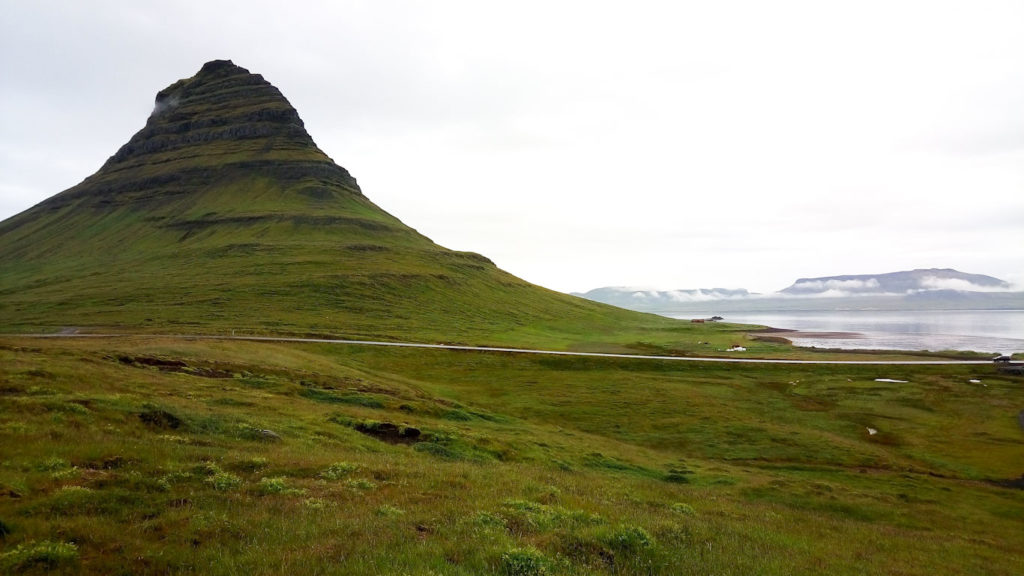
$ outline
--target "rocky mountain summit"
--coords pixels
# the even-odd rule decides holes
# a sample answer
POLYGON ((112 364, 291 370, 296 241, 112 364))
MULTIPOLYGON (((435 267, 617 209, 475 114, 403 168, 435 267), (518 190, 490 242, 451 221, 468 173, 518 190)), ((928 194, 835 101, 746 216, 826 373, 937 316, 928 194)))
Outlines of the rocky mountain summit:
POLYGON ((206 63, 195 76, 177 81, 157 94, 153 111, 144 127, 115 153, 98 172, 67 192, 47 201, 51 208, 85 198, 102 205, 186 193, 216 178, 229 179, 241 172, 270 176, 301 185, 299 192, 315 197, 331 196, 330 190, 352 194, 360 194, 358 184, 345 169, 337 165, 315 145, 297 112, 279 90, 258 74, 253 74, 228 60, 217 60, 206 63))

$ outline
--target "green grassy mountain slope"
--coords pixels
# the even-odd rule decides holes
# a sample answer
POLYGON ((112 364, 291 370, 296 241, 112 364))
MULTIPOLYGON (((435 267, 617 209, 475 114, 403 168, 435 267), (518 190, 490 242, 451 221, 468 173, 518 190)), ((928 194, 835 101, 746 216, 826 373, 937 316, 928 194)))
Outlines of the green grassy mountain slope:
POLYGON ((0 224, 0 328, 7 330, 55 330, 63 326, 217 332, 232 330, 330 334, 368 338, 507 343, 547 337, 556 345, 562 332, 613 333, 643 328, 674 329, 671 322, 617 310, 540 288, 503 272, 483 256, 443 249, 373 204, 361 192, 354 178, 316 147, 295 110, 273 85, 229 61, 212 61, 191 78, 180 80, 158 93, 154 110, 146 125, 89 179, 0 224))

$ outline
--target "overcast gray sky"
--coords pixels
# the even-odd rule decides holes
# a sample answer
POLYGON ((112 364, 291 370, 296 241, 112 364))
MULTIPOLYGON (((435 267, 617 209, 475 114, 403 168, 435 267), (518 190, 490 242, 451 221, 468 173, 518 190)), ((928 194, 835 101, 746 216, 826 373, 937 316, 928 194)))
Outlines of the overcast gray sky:
POLYGON ((720 286, 766 292, 783 288, 799 277, 887 272, 922 267, 948 267, 1024 282, 1024 1, 676 2, 465 1, 195 2, 0 0, 0 220, 82 181, 144 125, 157 90, 194 73, 208 60, 225 58, 264 76, 290 98, 319 147, 356 176, 368 198, 445 247, 485 253, 501 267, 530 281, 565 292, 615 284, 670 289, 720 286))

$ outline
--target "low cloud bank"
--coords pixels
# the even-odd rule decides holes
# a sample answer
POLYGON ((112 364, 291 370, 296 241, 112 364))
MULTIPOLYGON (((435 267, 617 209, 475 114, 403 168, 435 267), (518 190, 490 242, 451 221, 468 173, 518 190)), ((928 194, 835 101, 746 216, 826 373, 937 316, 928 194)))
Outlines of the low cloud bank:
POLYGON ((701 302, 708 301, 743 299, 762 296, 758 294, 752 294, 743 289, 736 290, 715 289, 670 290, 666 291, 648 290, 632 291, 630 297, 637 301, 701 302))
POLYGON ((774 298, 793 299, 822 298, 872 297, 886 297, 904 295, 900 293, 887 292, 878 290, 874 291, 868 290, 846 290, 835 288, 827 288, 820 291, 794 292, 780 292, 769 295, 774 298))
POLYGON ((876 292, 880 291, 881 285, 878 280, 874 278, 868 279, 854 279, 840 280, 836 279, 822 280, 805 280, 799 281, 792 286, 792 291, 835 292, 841 292, 845 293, 858 292, 876 292))
POLYGON ((1000 285, 982 285, 974 283, 964 279, 931 277, 926 277, 921 280, 920 284, 921 288, 916 292, 935 290, 949 290, 965 292, 1010 292, 1014 291, 1013 286, 1007 283, 1000 285))

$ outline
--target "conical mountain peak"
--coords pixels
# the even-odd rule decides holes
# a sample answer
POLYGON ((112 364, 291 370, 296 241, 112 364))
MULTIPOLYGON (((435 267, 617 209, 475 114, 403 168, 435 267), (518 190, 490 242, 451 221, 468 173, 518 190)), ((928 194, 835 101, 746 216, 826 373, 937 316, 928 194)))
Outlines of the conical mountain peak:
POLYGON ((156 153, 165 153, 198 143, 228 140, 260 140, 260 151, 268 144, 296 148, 316 148, 312 139, 305 130, 297 112, 279 90, 262 77, 234 64, 229 59, 207 62, 195 76, 175 82, 157 94, 153 111, 144 129, 139 132, 110 159, 108 166, 131 161, 156 153), (265 142, 268 137, 276 140, 271 143, 265 142))
MULTIPOLYGON (((216 60, 206 63, 195 76, 177 81, 157 93, 153 112, 150 118, 151 123, 165 120, 168 113, 178 109, 182 100, 199 99, 198 102, 193 102, 192 113, 199 113, 206 116, 211 116, 215 109, 196 108, 195 104, 204 104, 202 98, 221 92, 226 88, 236 88, 241 85, 247 85, 254 88, 245 93, 236 93, 232 99, 235 105, 254 97, 264 101, 268 100, 266 92, 273 87, 258 74, 252 74, 246 69, 233 64, 230 60, 216 60)), ((282 95, 278 92, 273 95, 282 100, 282 95)), ((187 114, 178 114, 179 119, 187 114)))
POLYGON ((168 194, 179 195, 210 181, 227 177, 235 170, 261 173, 279 180, 291 180, 312 175, 328 184, 358 195, 359 189, 354 179, 317 147, 296 110, 279 90, 258 74, 254 74, 228 60, 215 60, 205 64, 194 76, 177 81, 157 93, 153 110, 144 127, 106 161, 101 169, 78 186, 48 201, 62 204, 72 200, 92 200, 121 203, 141 194, 147 198, 168 194))

